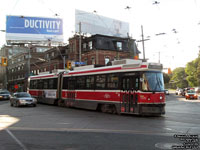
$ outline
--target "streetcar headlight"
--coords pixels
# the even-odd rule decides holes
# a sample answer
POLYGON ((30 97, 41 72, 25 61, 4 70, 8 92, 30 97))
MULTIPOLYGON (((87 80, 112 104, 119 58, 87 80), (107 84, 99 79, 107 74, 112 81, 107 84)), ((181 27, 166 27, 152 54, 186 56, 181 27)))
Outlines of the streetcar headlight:
POLYGON ((160 96, 160 100, 164 99, 162 98, 164 97, 160 96))

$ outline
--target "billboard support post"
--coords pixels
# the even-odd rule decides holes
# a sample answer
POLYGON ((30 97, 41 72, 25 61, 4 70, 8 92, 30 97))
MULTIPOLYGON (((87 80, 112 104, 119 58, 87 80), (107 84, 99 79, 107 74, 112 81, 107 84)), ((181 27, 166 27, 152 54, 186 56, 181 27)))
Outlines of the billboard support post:
MULTIPOLYGON (((81 22, 79 22, 79 62, 81 62, 81 22)), ((81 65, 82 64, 78 65, 81 66, 81 65)))

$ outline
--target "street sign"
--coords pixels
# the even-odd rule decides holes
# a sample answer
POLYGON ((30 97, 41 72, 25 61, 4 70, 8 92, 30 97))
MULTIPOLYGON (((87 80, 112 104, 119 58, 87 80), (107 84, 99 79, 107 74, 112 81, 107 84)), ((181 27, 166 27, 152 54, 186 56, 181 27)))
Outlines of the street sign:
POLYGON ((75 62, 76 65, 85 65, 85 62, 75 62))

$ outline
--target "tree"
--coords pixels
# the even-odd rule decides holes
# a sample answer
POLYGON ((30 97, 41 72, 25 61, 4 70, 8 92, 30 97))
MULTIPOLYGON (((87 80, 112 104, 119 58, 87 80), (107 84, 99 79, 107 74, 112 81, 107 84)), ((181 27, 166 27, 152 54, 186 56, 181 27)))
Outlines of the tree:
POLYGON ((187 73, 187 78, 186 78, 189 84, 189 86, 193 87, 198 86, 200 85, 200 57, 199 57, 194 60, 188 63, 187 64, 185 69, 186 75, 187 73))
POLYGON ((169 88, 169 83, 171 75, 172 74, 164 73, 163 74, 164 81, 165 87, 165 88, 169 88))
POLYGON ((187 75, 185 72, 185 68, 181 67, 177 68, 172 71, 172 76, 170 80, 170 81, 172 88, 178 88, 176 87, 183 88, 184 88, 188 86, 188 83, 186 79, 187 75))

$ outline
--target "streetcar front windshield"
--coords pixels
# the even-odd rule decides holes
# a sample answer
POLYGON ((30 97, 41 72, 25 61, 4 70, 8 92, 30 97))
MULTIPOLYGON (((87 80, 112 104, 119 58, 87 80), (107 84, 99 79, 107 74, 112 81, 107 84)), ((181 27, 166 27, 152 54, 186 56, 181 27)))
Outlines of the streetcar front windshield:
POLYGON ((164 91, 164 87, 163 74, 160 72, 144 72, 142 76, 143 76, 142 79, 142 91, 146 91, 159 92, 164 91))

